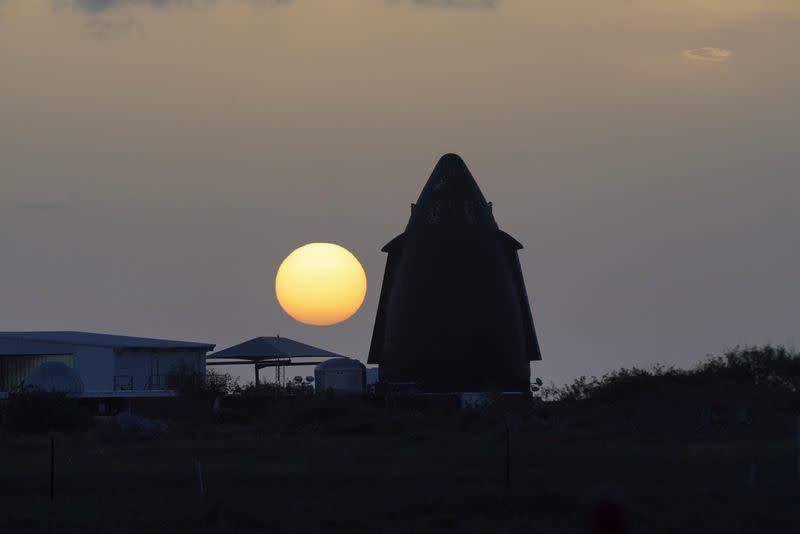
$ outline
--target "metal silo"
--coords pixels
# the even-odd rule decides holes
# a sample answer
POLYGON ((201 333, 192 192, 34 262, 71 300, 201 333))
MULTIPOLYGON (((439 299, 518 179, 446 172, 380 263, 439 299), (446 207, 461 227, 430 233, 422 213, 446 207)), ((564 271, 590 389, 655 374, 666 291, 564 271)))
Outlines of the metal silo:
POLYGON ((365 391, 366 373, 366 366, 359 361, 351 358, 342 357, 328 360, 317 365, 314 370, 316 390, 321 393, 330 391, 337 394, 361 394, 365 391))

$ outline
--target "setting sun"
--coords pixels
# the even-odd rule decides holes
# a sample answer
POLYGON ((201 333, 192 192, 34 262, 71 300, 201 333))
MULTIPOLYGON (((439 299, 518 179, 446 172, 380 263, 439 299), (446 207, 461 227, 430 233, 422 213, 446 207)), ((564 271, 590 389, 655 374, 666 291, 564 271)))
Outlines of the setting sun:
POLYGON ((311 243, 296 249, 281 264, 276 275, 275 288, 277 299, 284 311, 293 318, 302 323, 319 326, 327 326, 337 324, 351 317, 360 307, 366 295, 367 282, 365 273, 358 259, 346 249, 336 244, 324 243, 311 243))

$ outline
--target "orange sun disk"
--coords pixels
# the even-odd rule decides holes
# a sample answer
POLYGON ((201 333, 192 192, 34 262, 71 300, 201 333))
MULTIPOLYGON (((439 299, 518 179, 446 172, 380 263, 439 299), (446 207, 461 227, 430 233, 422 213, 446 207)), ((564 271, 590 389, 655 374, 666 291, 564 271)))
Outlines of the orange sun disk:
POLYGON ((329 243, 310 243, 295 250, 280 264, 275 281, 275 290, 278 301, 284 311, 290 316, 301 323, 319 326, 328 326, 340 323, 354 315, 362 305, 366 294, 367 282, 364 270, 357 258, 346 249, 338 245, 329 243))

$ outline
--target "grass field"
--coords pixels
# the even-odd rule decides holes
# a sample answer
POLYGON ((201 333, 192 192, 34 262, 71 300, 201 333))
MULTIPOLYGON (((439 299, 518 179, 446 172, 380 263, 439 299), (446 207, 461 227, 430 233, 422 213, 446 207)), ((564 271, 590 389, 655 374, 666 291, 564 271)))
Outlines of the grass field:
POLYGON ((501 418, 395 414, 371 408, 362 414, 290 426, 269 419, 249 425, 173 424, 166 436, 153 440, 101 440, 93 434, 56 435, 55 500, 49 501, 49 437, 3 436, 0 459, 1 525, 8 532, 351 532, 587 532, 588 517, 597 496, 610 493, 621 495, 632 532, 655 533, 680 532, 800 532, 800 498, 793 417, 774 417, 765 428, 686 432, 632 432, 585 422, 549 428, 524 423, 511 433, 511 484, 507 489, 505 475, 506 429, 501 418), (202 469, 205 496, 200 495, 197 461, 202 469))

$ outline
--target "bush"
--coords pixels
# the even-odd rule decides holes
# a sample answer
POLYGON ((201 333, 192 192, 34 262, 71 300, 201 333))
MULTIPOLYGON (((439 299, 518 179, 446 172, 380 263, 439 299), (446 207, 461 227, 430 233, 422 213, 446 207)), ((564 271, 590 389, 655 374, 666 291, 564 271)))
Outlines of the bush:
POLYGON ((585 400, 613 401, 634 398, 644 393, 651 393, 673 385, 700 385, 723 384, 742 386, 773 385, 793 393, 800 393, 800 354, 783 347, 764 346, 760 347, 736 347, 719 356, 710 356, 703 362, 689 370, 684 370, 657 365, 649 369, 625 368, 597 377, 589 378, 582 376, 569 384, 559 387, 552 384, 542 389, 542 399, 566 402, 585 400))
POLYGON ((272 383, 261 383, 259 384, 249 383, 243 386, 237 385, 231 393, 234 395, 244 398, 270 398, 283 397, 287 389, 283 386, 272 383))
POLYGON ((731 383, 751 385, 772 384, 784 387, 793 392, 800 391, 800 353, 794 352, 784 347, 763 346, 759 347, 734 348, 719 356, 710 357, 692 372, 697 378, 704 379, 724 380, 731 383))
POLYGON ((39 391, 23 391, 11 394, 4 407, 3 416, 3 428, 8 431, 17 432, 42 433, 51 431, 66 432, 84 431, 90 428, 93 423, 91 413, 87 407, 81 405, 77 398, 68 398, 65 394, 39 391))
POLYGON ((167 375, 168 387, 176 392, 180 401, 179 417, 199 421, 205 421, 210 419, 214 412, 216 401, 234 391, 238 386, 237 381, 229 374, 218 373, 212 370, 202 373, 193 368, 182 365, 171 370, 167 375))
POLYGON ((181 365, 171 370, 168 374, 168 384, 170 388, 175 390, 180 396, 210 398, 227 395, 235 391, 238 387, 237 380, 227 373, 219 373, 213 370, 208 370, 203 374, 185 365, 181 365))

